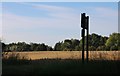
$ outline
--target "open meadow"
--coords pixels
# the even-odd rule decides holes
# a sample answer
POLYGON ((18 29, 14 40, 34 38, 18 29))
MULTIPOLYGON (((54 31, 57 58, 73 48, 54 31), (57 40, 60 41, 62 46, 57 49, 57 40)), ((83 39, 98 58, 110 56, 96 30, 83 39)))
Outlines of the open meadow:
MULTIPOLYGON (((8 57, 13 54, 18 54, 21 56, 19 57, 24 57, 32 60, 43 59, 81 59, 82 55, 82 51, 36 51, 32 52, 5 52, 4 57, 8 57)), ((92 60, 98 60, 102 59, 107 60, 120 60, 120 51, 89 51, 89 59, 92 60)))
POLYGON ((37 52, 38 51, 34 52, 4 52, 4 57, 2 61, 2 76, 6 76, 10 75, 15 76, 33 76, 48 75, 46 76, 53 75, 57 75, 55 76, 62 75, 62 76, 65 75, 95 75, 93 74, 102 75, 107 75, 105 76, 112 75, 119 75, 120 67, 120 51, 90 51, 89 54, 89 62, 82 63, 81 56, 81 51, 41 51, 37 52))

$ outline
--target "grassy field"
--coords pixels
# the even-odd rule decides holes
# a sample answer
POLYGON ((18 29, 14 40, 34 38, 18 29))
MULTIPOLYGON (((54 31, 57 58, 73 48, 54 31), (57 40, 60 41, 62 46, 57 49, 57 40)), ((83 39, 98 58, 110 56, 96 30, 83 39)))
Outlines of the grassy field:
POLYGON ((81 60, 75 59, 77 60, 73 59, 75 60, 67 59, 43 59, 39 60, 33 60, 29 62, 31 63, 23 64, 3 64, 2 69, 2 75, 5 76, 10 76, 8 75, 17 76, 32 76, 30 75, 35 76, 39 76, 43 75, 41 76, 48 75, 57 75, 55 76, 62 75, 60 76, 66 75, 64 76, 69 75, 76 75, 74 76, 79 75, 107 75, 105 76, 113 75, 113 76, 117 75, 119 76, 120 66, 120 61, 116 61, 104 60, 99 60, 89 61, 87 64, 85 61, 84 65, 81 60))
MULTIPOLYGON (((60 59, 81 59, 82 55, 82 52, 80 51, 36 51, 32 52, 7 52, 6 55, 3 55, 7 57, 11 55, 12 54, 19 54, 22 58, 24 56, 25 57, 32 60, 41 59, 57 59, 55 58, 60 59)), ((108 60, 120 60, 120 51, 90 51, 89 54, 89 59, 92 60, 97 60, 101 59, 108 60)))
POLYGON ((57 51, 53 52, 47 51, 41 51, 39 52, 25 52, 3 53, 5 54, 4 57, 9 56, 10 56, 9 59, 4 59, 3 57, 2 66, 2 76, 37 76, 43 76, 48 75, 46 76, 54 75, 58 76, 69 75, 75 75, 73 76, 80 75, 104 75, 108 76, 111 75, 116 76, 114 75, 119 75, 120 67, 120 52, 116 51, 101 51, 97 52, 93 51, 90 52, 90 57, 89 62, 86 62, 85 60, 84 64, 82 63, 81 58, 81 52, 77 51, 57 51), (30 58, 32 59, 29 59, 30 58))

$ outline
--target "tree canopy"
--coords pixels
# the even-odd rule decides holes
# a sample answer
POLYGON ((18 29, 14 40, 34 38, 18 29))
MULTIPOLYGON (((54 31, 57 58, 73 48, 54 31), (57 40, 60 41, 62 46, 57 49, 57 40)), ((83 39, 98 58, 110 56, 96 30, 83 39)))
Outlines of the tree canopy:
POLYGON ((17 42, 19 43, 14 43, 6 44, 6 46, 3 42, 2 45, 3 51, 52 51, 53 50, 52 47, 49 46, 44 44, 43 42, 42 44, 32 43, 28 44, 24 42, 17 42))
POLYGON ((109 48, 107 49, 114 50, 120 50, 120 33, 115 33, 111 34, 105 45, 109 48))
MULTIPOLYGON (((65 39, 65 40, 60 42, 60 41, 56 43, 54 47, 53 48, 50 46, 43 43, 39 44, 41 43, 30 43, 28 44, 24 42, 12 43, 6 44, 2 42, 1 41, 2 45, 2 50, 5 51, 81 51, 82 49, 82 39, 78 40, 79 39, 65 39)), ((109 37, 103 36, 93 33, 94 34, 89 35, 89 43, 88 41, 89 45, 89 50, 92 51, 97 51, 101 50, 99 51, 110 50, 120 50, 120 33, 112 33, 109 37)), ((86 45, 86 40, 85 43, 86 45)), ((86 36, 85 37, 86 39, 86 36)))

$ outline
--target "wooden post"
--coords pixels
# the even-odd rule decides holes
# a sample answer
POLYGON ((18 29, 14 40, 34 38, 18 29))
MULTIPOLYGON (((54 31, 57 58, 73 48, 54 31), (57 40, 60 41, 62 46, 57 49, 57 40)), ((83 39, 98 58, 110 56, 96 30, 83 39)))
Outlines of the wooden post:
POLYGON ((87 33, 86 44, 86 60, 88 63, 89 57, 89 40, 88 42, 89 38, 89 17, 87 15, 86 19, 86 23, 87 27, 86 31, 87 29, 87 33))
POLYGON ((85 34, 85 29, 82 29, 82 61, 84 64, 84 44, 85 36, 84 38, 85 34))
POLYGON ((88 39, 89 35, 89 16, 86 17, 85 14, 86 13, 81 14, 81 22, 82 32, 81 30, 82 34, 82 61, 84 64, 84 53, 85 49, 84 45, 85 39, 85 29, 87 30, 86 34, 87 32, 86 41, 86 60, 88 63, 89 58, 89 54, 88 49, 89 51, 88 47, 89 49, 88 45, 89 47, 88 43, 89 44, 88 40, 90 39, 88 39))
POLYGON ((84 64, 84 46, 85 34, 85 21, 86 23, 85 18, 85 13, 81 14, 81 21, 82 33, 82 61, 84 64))

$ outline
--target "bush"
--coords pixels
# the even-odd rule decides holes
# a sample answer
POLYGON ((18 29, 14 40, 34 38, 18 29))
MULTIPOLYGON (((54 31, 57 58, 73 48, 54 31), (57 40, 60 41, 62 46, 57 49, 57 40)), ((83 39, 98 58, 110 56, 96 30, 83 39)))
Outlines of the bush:
POLYGON ((111 46, 110 49, 111 51, 116 50, 118 50, 118 47, 116 46, 111 46))
POLYGON ((99 48, 98 46, 96 50, 99 51, 105 51, 105 48, 107 47, 103 46, 99 46, 99 48))
POLYGON ((91 51, 95 51, 97 49, 93 46, 89 46, 89 50, 91 51))
POLYGON ((120 51, 120 46, 118 46, 118 51, 120 51))
POLYGON ((18 53, 13 53, 8 56, 8 57, 3 54, 9 55, 7 54, 9 53, 3 53, 2 59, 2 63, 5 64, 29 64, 30 62, 30 60, 25 56, 20 56, 20 54, 18 53))

